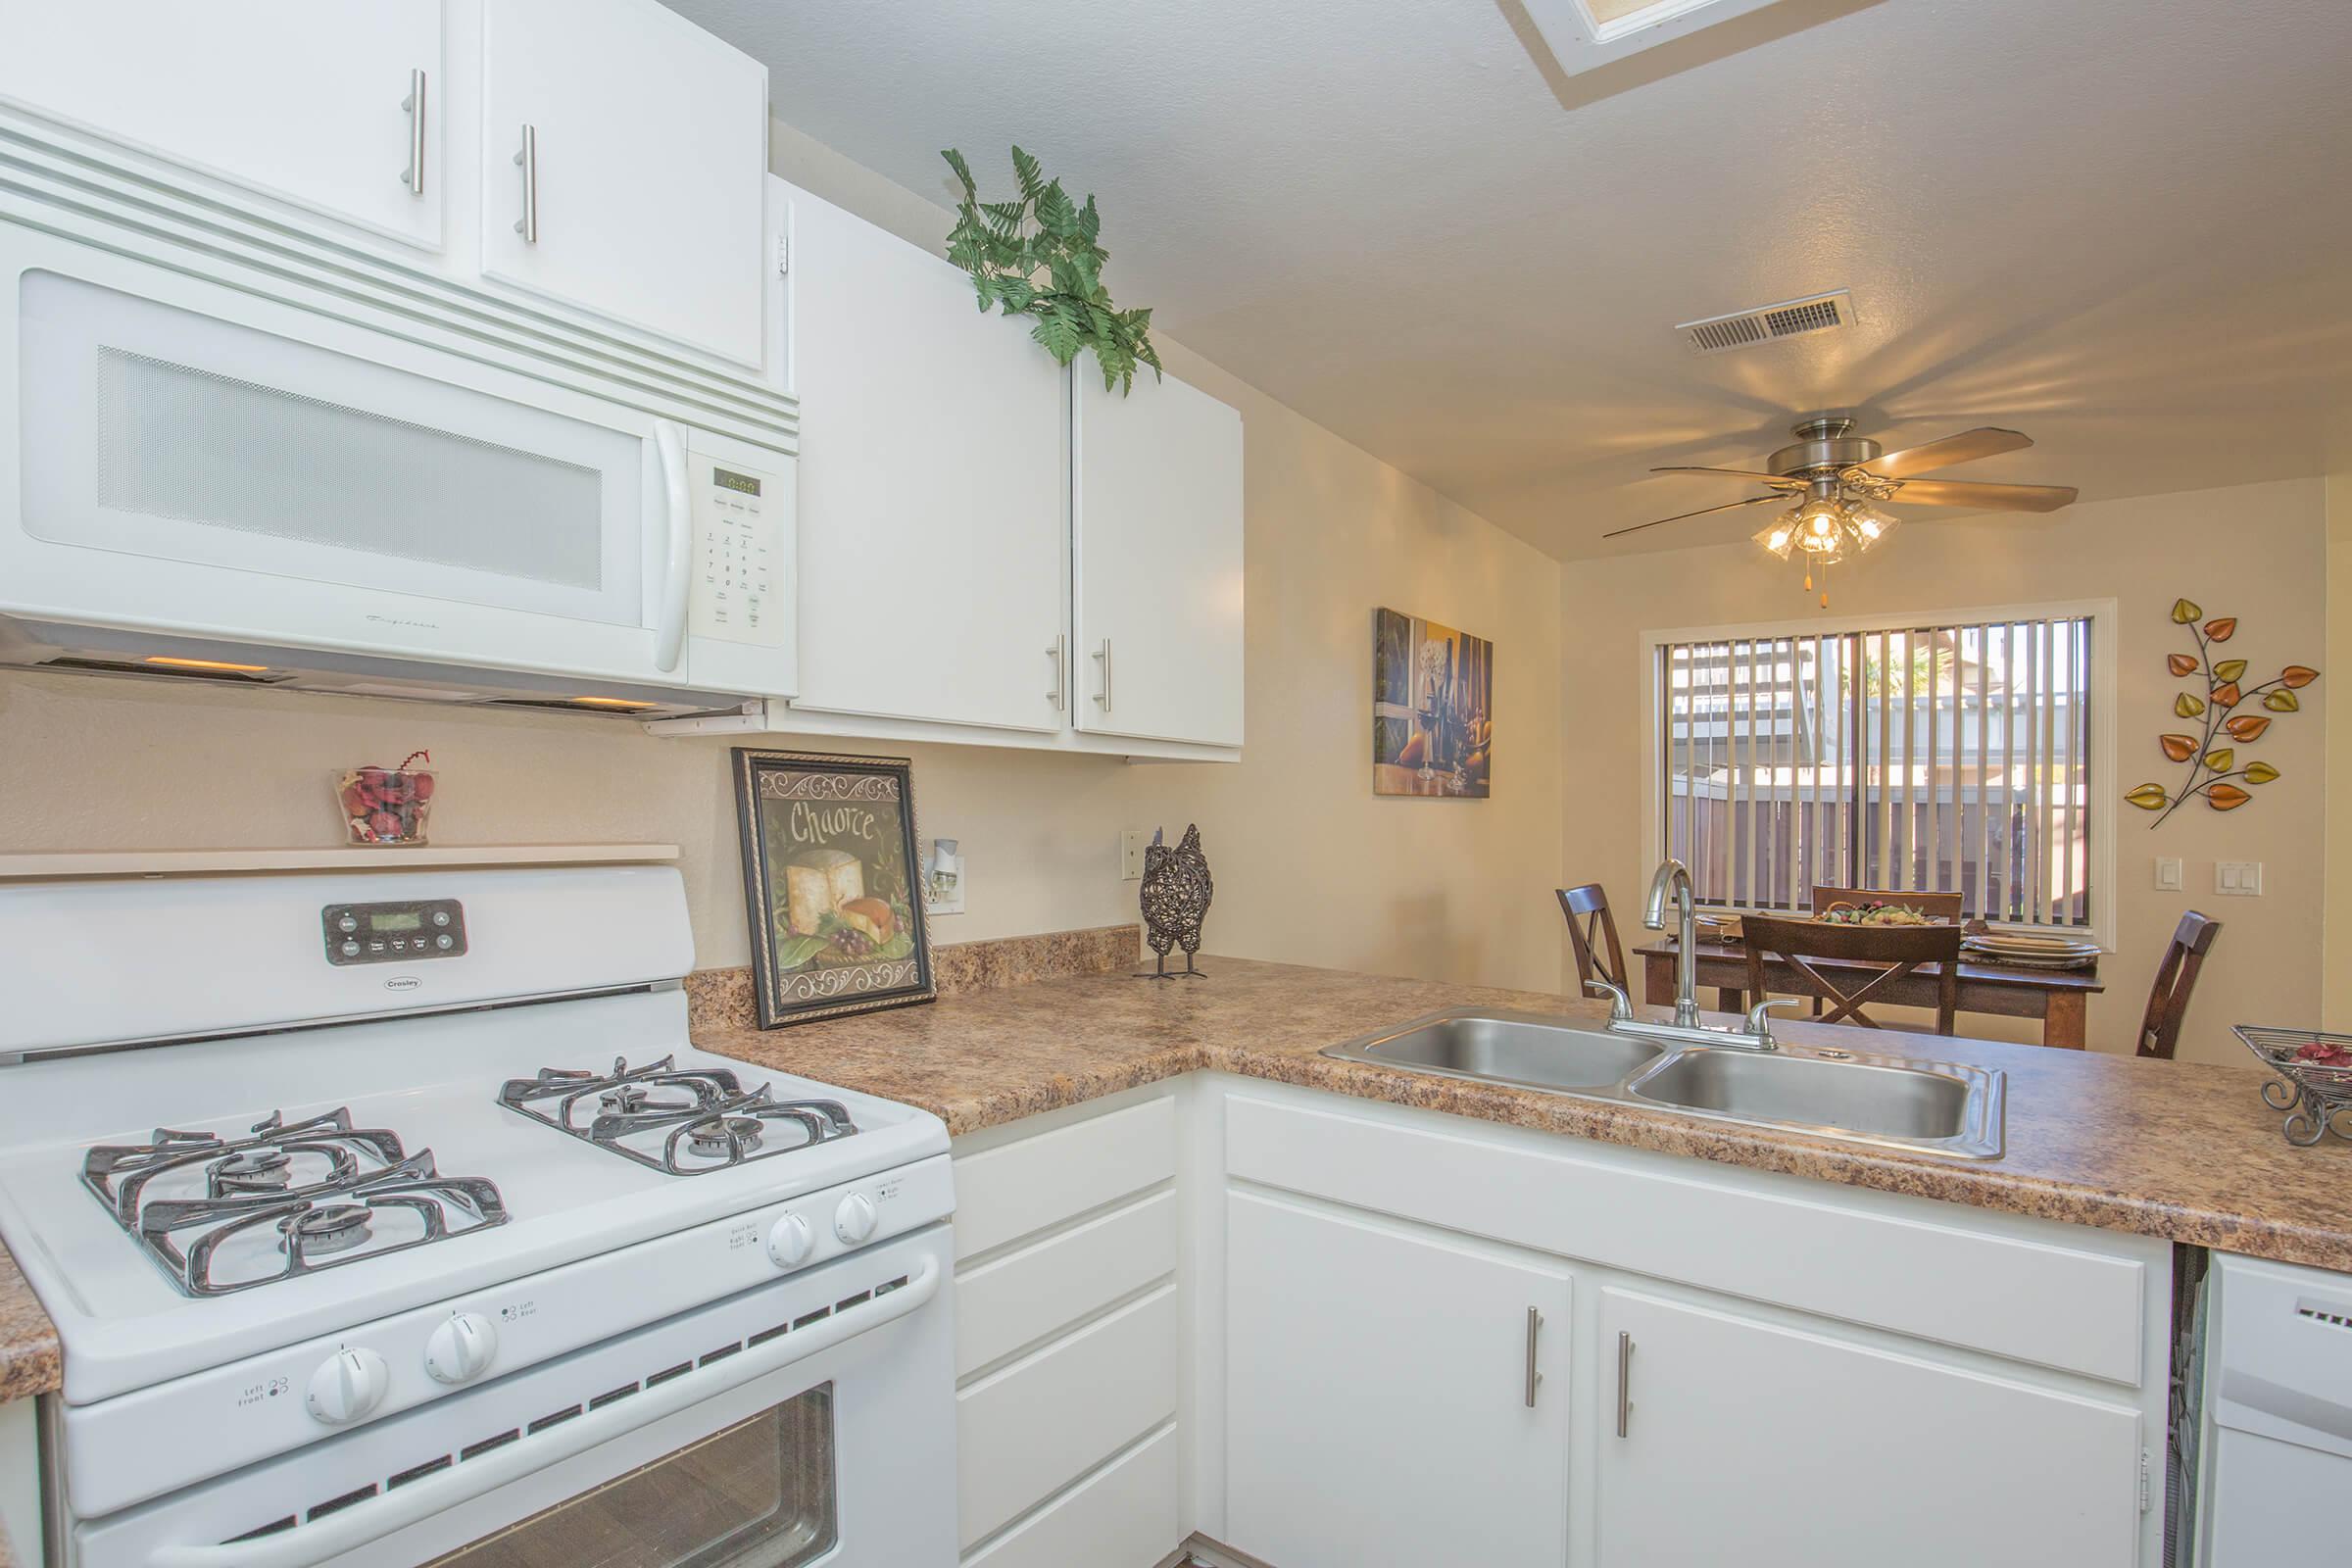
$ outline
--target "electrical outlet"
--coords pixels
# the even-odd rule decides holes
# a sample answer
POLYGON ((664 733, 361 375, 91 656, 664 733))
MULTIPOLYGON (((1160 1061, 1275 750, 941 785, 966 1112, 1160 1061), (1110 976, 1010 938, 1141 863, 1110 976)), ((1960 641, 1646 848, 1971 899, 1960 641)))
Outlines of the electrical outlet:
POLYGON ((2182 860, 2176 857, 2157 857, 2155 861, 2154 888, 2160 891, 2180 891, 2183 887, 2183 871, 2182 860))
POLYGON ((2215 871, 2215 891, 2217 895, 2260 896, 2262 892, 2262 862, 2217 861, 2215 871))
POLYGON ((1145 829, 1129 829, 1122 832, 1120 839, 1121 880, 1136 881, 1143 877, 1145 866, 1145 850, 1150 838, 1145 829))

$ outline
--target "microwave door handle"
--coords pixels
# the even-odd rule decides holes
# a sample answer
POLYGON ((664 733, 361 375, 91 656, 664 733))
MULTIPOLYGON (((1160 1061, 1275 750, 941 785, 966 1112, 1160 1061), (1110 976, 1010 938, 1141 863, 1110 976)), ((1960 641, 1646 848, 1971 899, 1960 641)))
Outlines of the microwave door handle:
POLYGON ((906 1285, 755 1348, 736 1353, 671 1380, 318 1520, 262 1538, 218 1544, 166 1544, 148 1557, 149 1568, 312 1568, 739 1386, 828 1349, 844 1341, 913 1313, 937 1296, 941 1276, 937 1261, 926 1257, 912 1270, 906 1285))
POLYGON ((685 431, 672 420, 655 420, 654 437, 663 479, 666 560, 657 622, 656 667, 664 672, 675 672, 680 661, 686 629, 691 587, 693 533, 685 431))

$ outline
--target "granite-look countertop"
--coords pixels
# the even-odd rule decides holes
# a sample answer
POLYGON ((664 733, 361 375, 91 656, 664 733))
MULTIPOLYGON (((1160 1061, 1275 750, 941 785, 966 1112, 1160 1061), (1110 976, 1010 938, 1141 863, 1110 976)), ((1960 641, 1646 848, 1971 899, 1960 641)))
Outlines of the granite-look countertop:
MULTIPOLYGON (((2239 1253, 2352 1272, 2352 1148, 2336 1142, 2305 1151, 2287 1145, 2259 1094, 2258 1068, 2154 1061, 2028 1046, 1775 1021, 1782 1036, 1915 1057, 1975 1063, 2006 1070, 2006 1153, 2000 1161, 1975 1162, 1872 1149, 1653 1110, 1329 1059, 1322 1048, 1449 1006, 1473 1005, 1604 1017, 1601 1004, 1546 994, 1456 986, 1230 958, 1208 958, 1208 979, 1146 984, 1125 970, 963 991, 933 1004, 764 1032, 744 1026, 709 981, 699 988, 697 1044, 726 1055, 928 1108, 959 1135, 1205 1068, 1666 1152, 2164 1238, 2239 1253)), ((62 1367, 56 1331, 4 1247, 0 1247, 0 1402, 58 1390, 62 1367)))
POLYGON ((1446 1006, 1475 1005, 1606 1017, 1602 1004, 1565 997, 1440 984, 1230 958, 1202 959, 1209 978, 1156 984, 1114 972, 961 993, 929 1004, 760 1032, 707 1010, 695 1038, 706 1050, 925 1107, 959 1135, 1204 1067, 1639 1148, 2164 1238, 2272 1259, 2352 1272, 2352 1146, 2294 1149, 2259 1097, 2260 1068, 2146 1060, 2091 1053, 1775 1020, 1782 1037, 1889 1054, 1981 1064, 2006 1071, 2006 1150, 1999 1161, 1978 1162, 1854 1146, 1677 1114, 1330 1059, 1321 1049, 1446 1006))
MULTIPOLYGON (((4 1243, 0 1245, 0 1403, 55 1392, 61 1387, 62 1369, 59 1342, 50 1318, 22 1274, 4 1243)), ((5 1537, 0 1535, 0 1568, 6 1568, 5 1537)))

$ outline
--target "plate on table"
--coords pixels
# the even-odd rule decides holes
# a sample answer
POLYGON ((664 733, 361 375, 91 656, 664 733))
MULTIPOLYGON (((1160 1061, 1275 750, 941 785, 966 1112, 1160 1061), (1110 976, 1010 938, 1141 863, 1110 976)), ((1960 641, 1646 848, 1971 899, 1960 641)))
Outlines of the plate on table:
POLYGON ((2096 963, 2102 953, 2098 945, 2085 939, 2020 933, 1990 932, 1967 937, 1962 946, 1967 955, 1989 962, 2030 967, 2069 969, 2087 967, 2096 963))

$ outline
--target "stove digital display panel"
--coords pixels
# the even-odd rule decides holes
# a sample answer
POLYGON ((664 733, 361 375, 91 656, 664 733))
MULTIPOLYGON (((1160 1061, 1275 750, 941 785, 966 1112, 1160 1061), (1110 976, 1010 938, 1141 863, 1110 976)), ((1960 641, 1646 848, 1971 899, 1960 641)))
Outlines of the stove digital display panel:
POLYGON ((321 909, 323 946, 327 961, 338 966, 461 956, 468 950, 463 906, 458 900, 430 900, 414 902, 330 905, 321 909))

